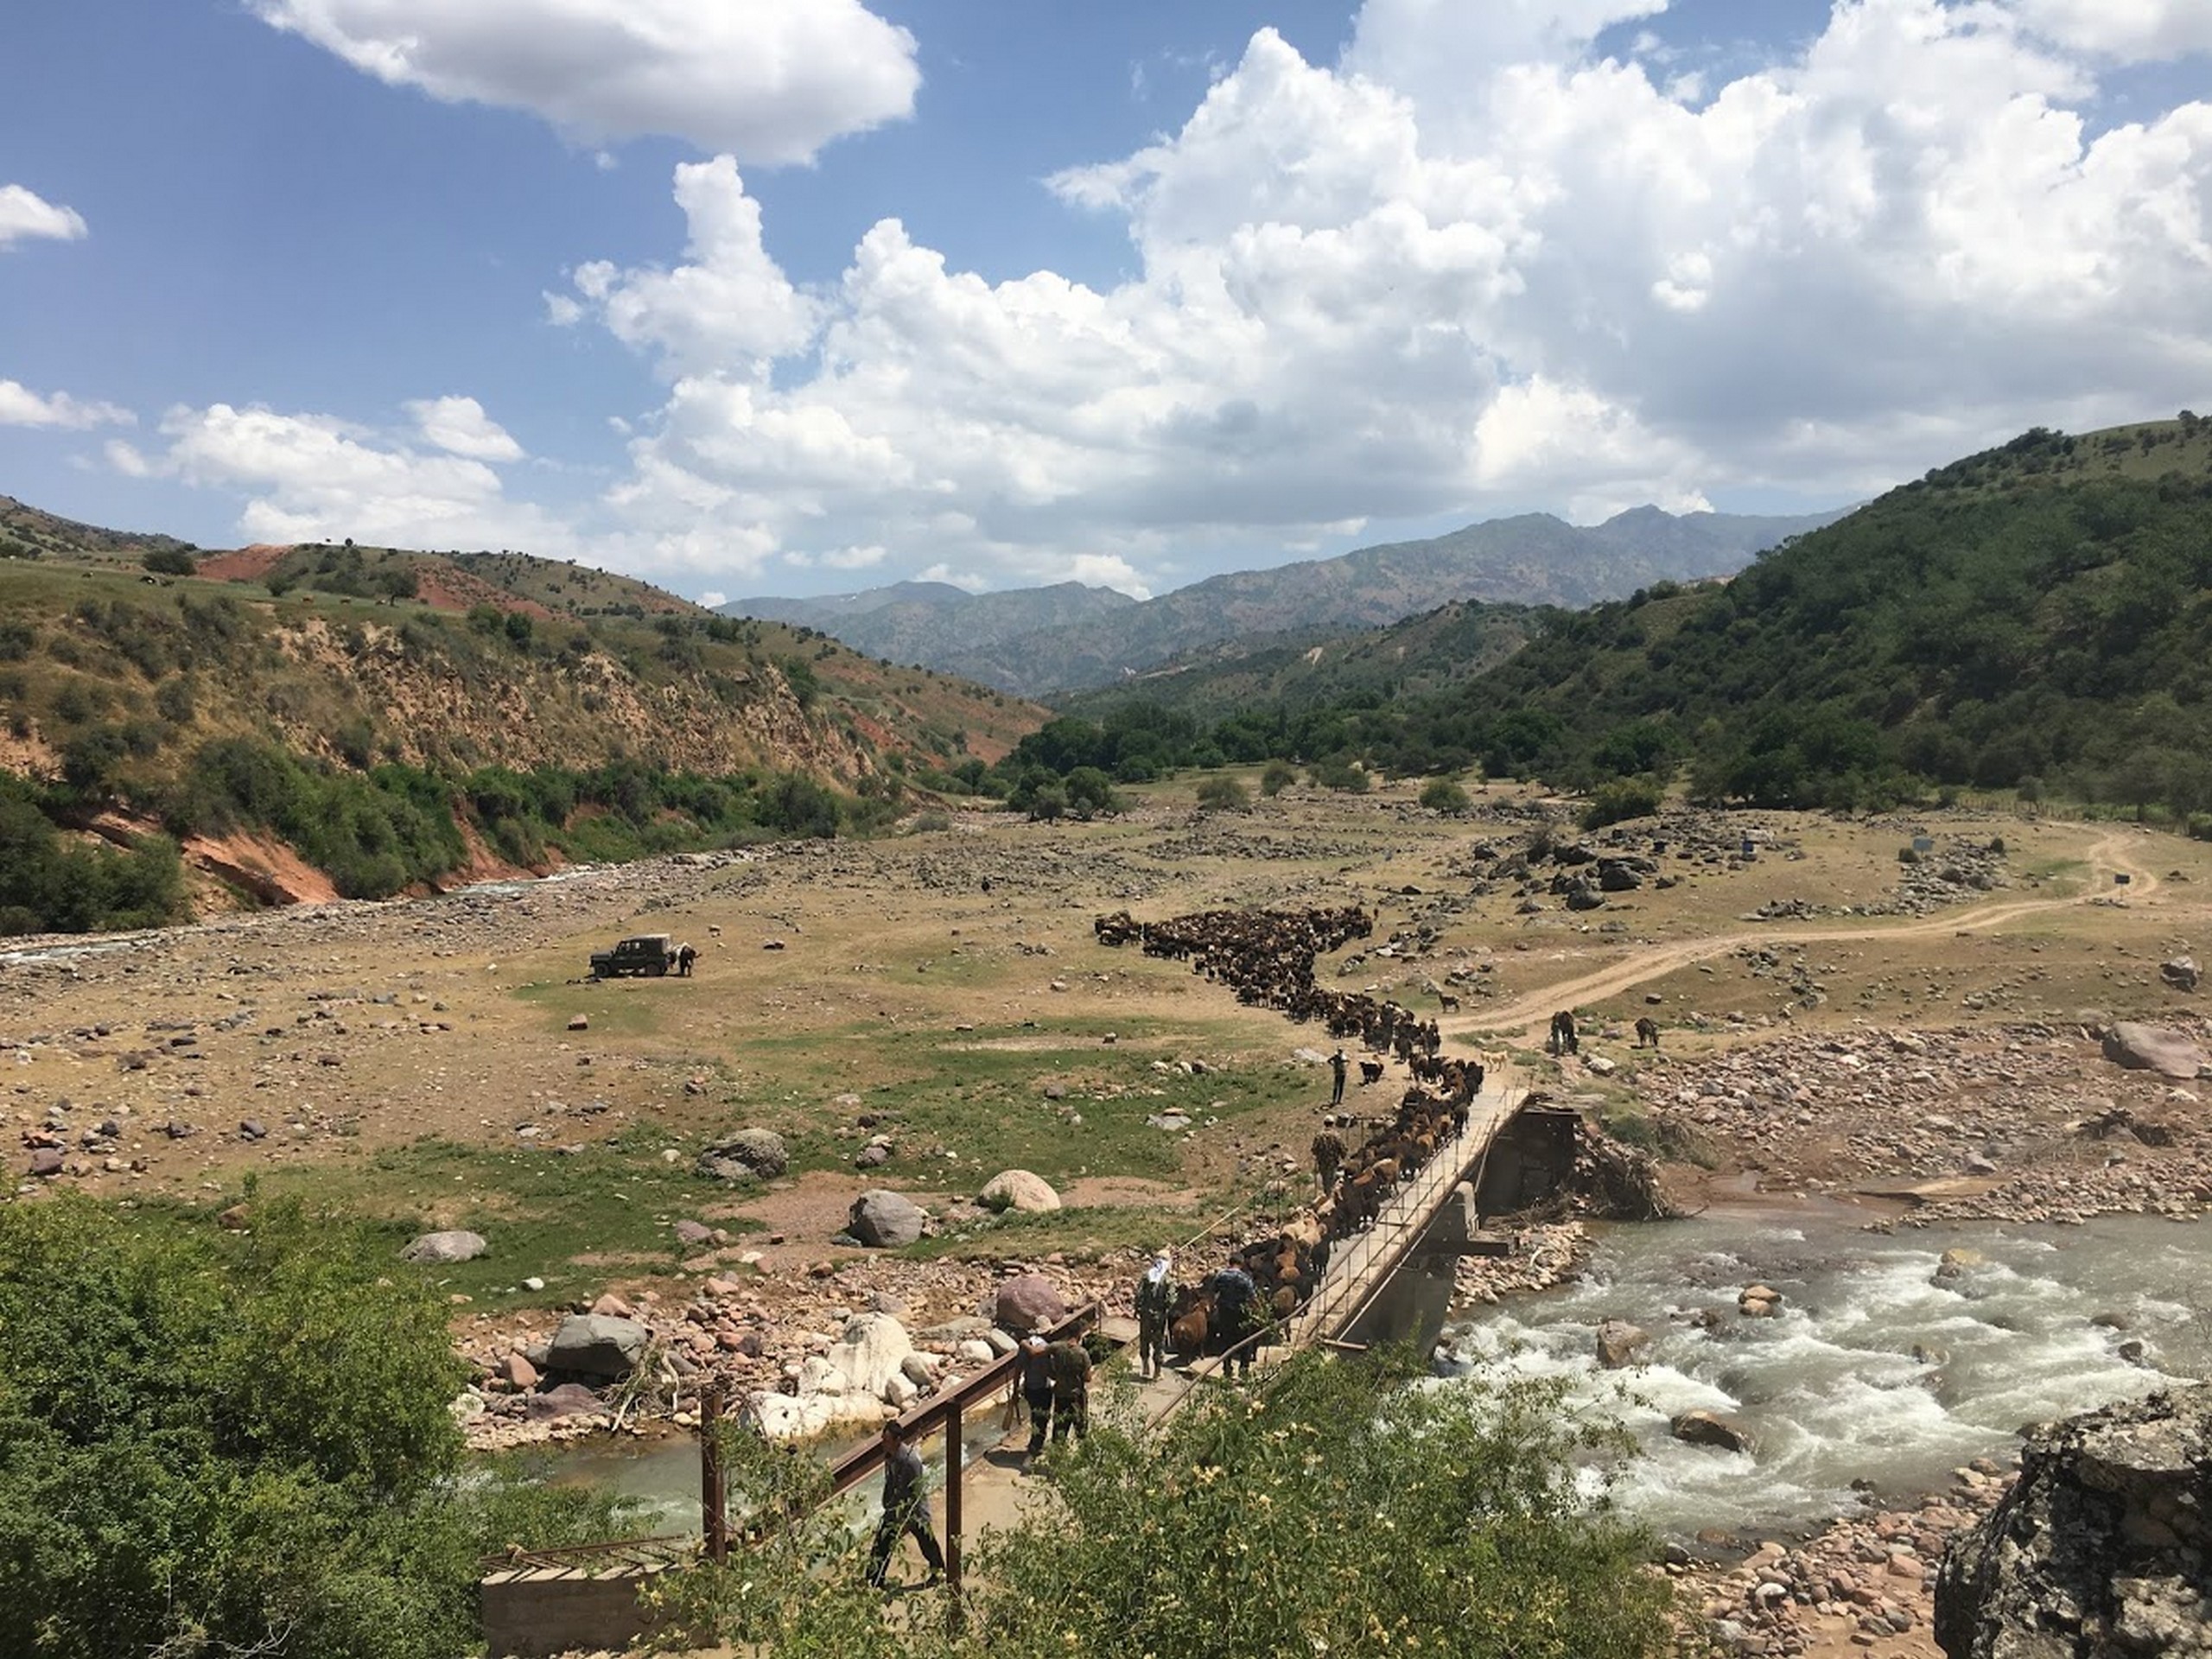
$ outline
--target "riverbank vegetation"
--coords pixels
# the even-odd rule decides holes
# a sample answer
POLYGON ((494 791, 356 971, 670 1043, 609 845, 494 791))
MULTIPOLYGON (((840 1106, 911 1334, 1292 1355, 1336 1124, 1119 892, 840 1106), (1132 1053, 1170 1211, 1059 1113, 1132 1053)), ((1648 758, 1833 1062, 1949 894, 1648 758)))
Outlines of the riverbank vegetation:
POLYGON ((450 1659, 479 1645, 474 1594, 479 1555, 515 1543, 536 1548, 606 1535, 618 1519, 607 1500, 464 1468, 462 1436, 448 1407, 466 1378, 448 1333, 444 1300, 373 1231, 291 1205, 255 1205, 246 1231, 140 1224, 126 1212, 68 1198, 0 1207, 0 1652, 67 1659, 254 1654, 284 1659, 450 1659))
POLYGON ((1258 1656, 1402 1652, 1474 1659, 1634 1659, 1669 1651, 1669 1587, 1646 1567, 1649 1541, 1610 1510, 1602 1474, 1623 1452, 1615 1431, 1571 1409, 1557 1388, 1529 1382, 1426 1387, 1408 1352, 1344 1359, 1302 1354, 1243 1389, 1205 1387, 1163 1426, 1144 1427, 1132 1395, 1103 1410, 1088 1438, 1048 1453, 1052 1499, 1014 1527, 971 1541, 963 1619, 941 1593, 905 1598, 894 1622, 864 1580, 868 1539, 817 1503, 827 1489, 821 1467, 733 1430, 734 1487, 757 1499, 757 1514, 802 1513, 721 1568, 701 1565, 666 1592, 666 1609, 680 1625, 782 1659, 1040 1659, 1101 1654, 1258 1656))

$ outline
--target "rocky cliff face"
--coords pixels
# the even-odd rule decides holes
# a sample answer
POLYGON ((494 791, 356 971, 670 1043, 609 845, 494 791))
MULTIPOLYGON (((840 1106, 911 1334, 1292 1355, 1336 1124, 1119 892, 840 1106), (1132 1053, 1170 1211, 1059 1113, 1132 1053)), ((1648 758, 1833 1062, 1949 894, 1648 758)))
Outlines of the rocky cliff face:
POLYGON ((2212 1550, 2212 1386, 2201 1386, 2040 1427, 2028 1436, 2020 1477, 2013 1490, 1980 1526, 1959 1537, 1947 1552, 1936 1587, 1935 1634, 1948 1659, 2114 1659, 2212 1654, 2212 1576, 2208 1576, 2208 1550, 2212 1550))

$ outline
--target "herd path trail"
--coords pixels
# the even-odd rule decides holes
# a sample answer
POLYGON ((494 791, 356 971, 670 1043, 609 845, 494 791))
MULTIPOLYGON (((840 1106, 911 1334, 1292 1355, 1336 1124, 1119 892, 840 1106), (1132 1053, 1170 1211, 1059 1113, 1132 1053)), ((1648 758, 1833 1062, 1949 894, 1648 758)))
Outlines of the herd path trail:
POLYGON ((2078 907, 2109 896, 2112 883, 2098 886, 2098 878, 2126 874, 2131 899, 2145 899, 2159 889, 2159 879, 2133 856, 2144 831, 2127 829, 2106 835, 2088 847, 2082 855, 2094 874, 2082 893, 2067 898, 1995 900, 1909 923, 1841 927, 1766 927, 1635 949, 1631 957, 1517 999, 1502 1007, 1445 1021, 1446 1033, 1463 1041, 1478 1035, 1510 1044, 1533 1046, 1548 1032, 1553 1012, 1613 997, 1677 969, 1751 945, 1765 946, 1910 938, 1988 930, 2024 916, 2078 907))

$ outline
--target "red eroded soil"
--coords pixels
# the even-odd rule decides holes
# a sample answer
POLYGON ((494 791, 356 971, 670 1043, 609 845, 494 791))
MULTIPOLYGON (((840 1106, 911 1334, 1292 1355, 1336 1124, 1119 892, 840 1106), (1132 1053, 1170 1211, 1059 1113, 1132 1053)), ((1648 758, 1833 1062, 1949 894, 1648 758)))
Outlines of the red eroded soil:
POLYGON ((204 580, 251 582, 263 577, 276 563, 296 550, 292 545, 257 544, 238 550, 201 556, 198 562, 195 574, 204 580))

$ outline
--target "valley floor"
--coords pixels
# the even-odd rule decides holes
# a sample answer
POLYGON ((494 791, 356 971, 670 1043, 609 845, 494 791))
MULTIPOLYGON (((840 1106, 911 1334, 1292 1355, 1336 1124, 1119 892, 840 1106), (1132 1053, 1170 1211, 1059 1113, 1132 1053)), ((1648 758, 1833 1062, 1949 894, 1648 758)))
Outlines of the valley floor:
MULTIPOLYGON (((1388 995, 1442 1023, 1447 1052, 1511 1052, 1521 1080, 1667 1152, 1673 1189, 1693 1205, 1707 1185, 1854 1203, 1880 1229, 1965 1215, 2066 1220, 2120 1210, 2199 1217, 2212 1205, 2212 1144, 2197 1084, 2112 1065, 2087 1030, 2108 1019, 2147 1021, 2204 1041, 2204 998, 2164 966, 2206 946, 2212 848, 2126 827, 1951 812, 1877 819, 1681 813, 1580 836, 1553 804, 1499 788, 1458 820, 1420 810, 1417 779, 1354 798, 1294 789, 1246 814, 1197 815, 1187 781, 1141 791, 1129 814, 1084 825, 963 814, 941 832, 679 858, 404 903, 295 907, 124 939, 29 942, 0 955, 1 1120, 24 1200, 73 1187, 179 1220, 290 1195, 387 1220, 397 1248, 417 1230, 467 1226, 491 1243, 483 1260, 441 1269, 497 1438, 537 1433, 501 1368, 563 1309, 611 1294, 671 1331, 732 1389, 770 1388, 852 1309, 896 1305, 914 1327, 965 1314, 1013 1265, 1119 1303, 1152 1248, 1201 1244, 1224 1215, 1299 1181, 1328 1095, 1327 1042, 1166 963, 1096 944, 1091 918, 1123 908, 1147 920, 1209 907, 1364 904, 1381 917, 1373 938, 1319 965, 1323 983, 1388 995), (836 1242, 861 1191, 892 1186, 929 1210, 934 1235, 918 1253, 888 1257, 836 1242), (644 931, 666 931, 702 951, 692 978, 588 982, 590 950, 644 931), (782 1180, 730 1187, 698 1170, 701 1150, 743 1127, 780 1133, 792 1164, 782 1180), (988 1178, 1012 1166, 1041 1174, 1067 1206, 1045 1216, 995 1219, 973 1202, 988 1178), (1552 1010, 1577 1010, 1581 1052, 1558 1058, 1538 1047, 1552 1010), (1625 873, 1594 908, 1568 909, 1564 892, 1608 862, 1625 873), (1656 1020, 1659 1047, 1636 1046, 1637 1019, 1656 1020)), ((1842 1651, 1855 1624, 1811 1619, 1768 1651, 1842 1651)), ((1873 1650, 1926 1655, 1925 1621, 1873 1650)), ((1385 1111, 1395 1090, 1379 1086, 1347 1103, 1385 1111)))

